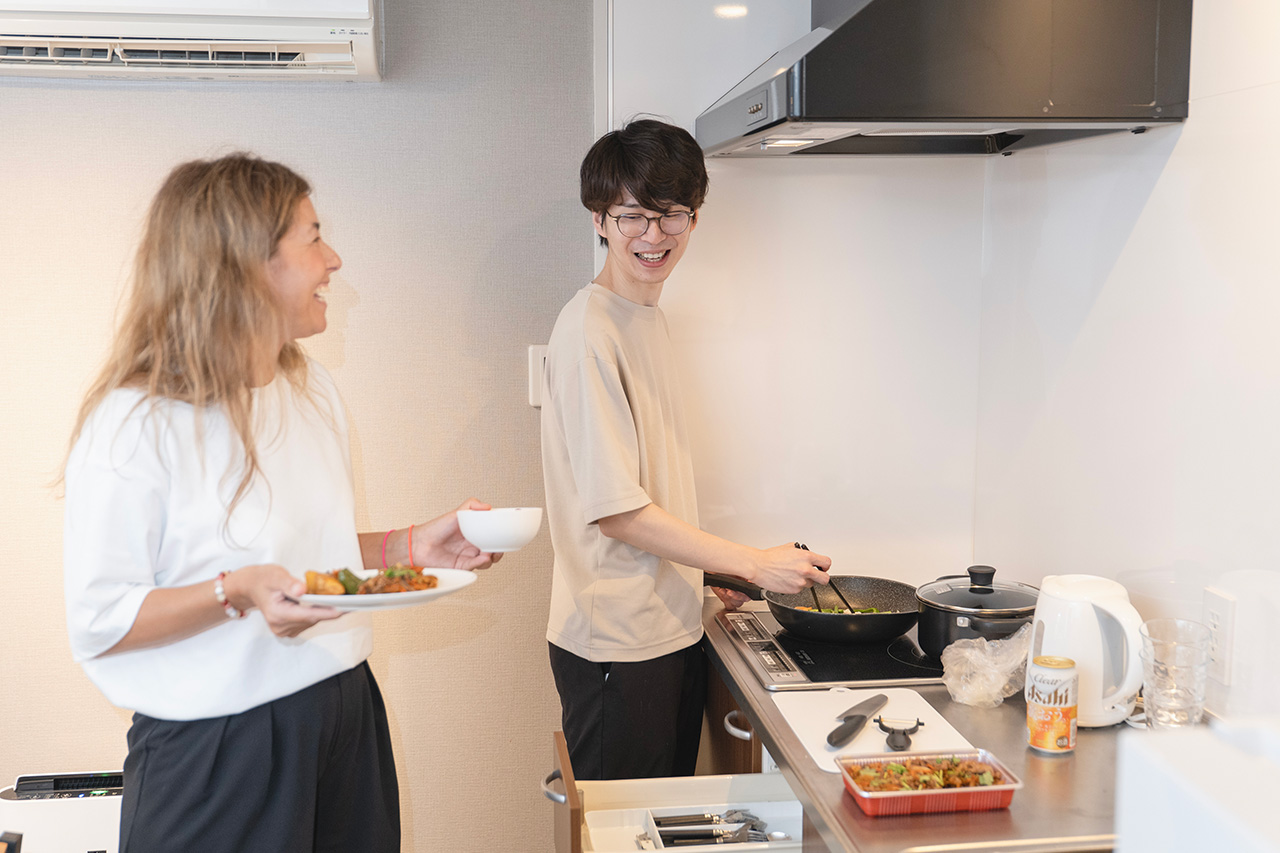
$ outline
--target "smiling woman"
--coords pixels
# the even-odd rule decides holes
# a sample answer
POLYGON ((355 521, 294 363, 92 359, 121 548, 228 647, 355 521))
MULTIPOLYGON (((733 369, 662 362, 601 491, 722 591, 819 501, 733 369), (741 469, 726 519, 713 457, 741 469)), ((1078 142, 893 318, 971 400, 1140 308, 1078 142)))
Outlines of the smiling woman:
POLYGON ((320 237, 320 224, 311 200, 304 197, 298 203, 288 232, 282 237, 266 267, 271 288, 279 306, 286 341, 307 337, 322 332, 326 327, 326 306, 325 295, 329 282, 329 275, 341 268, 341 257, 320 237))
MULTIPOLYGON (((398 786, 385 707, 367 660, 373 646, 370 617, 299 601, 307 587, 298 576, 313 567, 381 570, 389 560, 467 576, 498 559, 465 541, 454 511, 402 531, 357 533, 348 428, 341 399, 330 373, 302 353, 297 341, 326 329, 324 290, 342 260, 322 239, 307 181, 282 165, 242 154, 180 165, 170 173, 151 205, 137 257, 130 299, 109 360, 82 405, 65 468, 64 570, 68 627, 75 658, 111 702, 135 711, 124 767, 120 853, 176 849, 307 853, 322 839, 329 847, 386 853, 400 850, 398 786)), ((490 509, 473 498, 463 508, 490 509)))

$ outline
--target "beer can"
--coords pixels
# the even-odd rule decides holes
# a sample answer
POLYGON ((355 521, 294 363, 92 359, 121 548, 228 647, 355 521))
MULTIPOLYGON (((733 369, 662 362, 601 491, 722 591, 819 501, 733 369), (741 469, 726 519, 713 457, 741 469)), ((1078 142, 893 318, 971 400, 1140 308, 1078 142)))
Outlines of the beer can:
POLYGON ((1069 658, 1050 656, 1038 656, 1033 658, 1026 675, 1025 692, 1029 746, 1041 753, 1058 755, 1075 749, 1077 732, 1078 678, 1075 662, 1069 658))

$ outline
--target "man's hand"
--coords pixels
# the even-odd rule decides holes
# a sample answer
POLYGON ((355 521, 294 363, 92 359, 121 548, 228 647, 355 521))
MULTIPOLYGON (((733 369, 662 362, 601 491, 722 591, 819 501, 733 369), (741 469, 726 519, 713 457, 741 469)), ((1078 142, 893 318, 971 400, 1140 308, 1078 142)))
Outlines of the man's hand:
POLYGON ((756 561, 753 574, 749 579, 765 590, 783 594, 797 593, 816 584, 826 584, 830 580, 826 573, 832 562, 830 558, 812 551, 797 548, 793 541, 785 544, 756 552, 756 561))
POLYGON ((744 593, 720 587, 711 586, 711 590, 720 598, 726 610, 735 610, 752 599, 744 593))

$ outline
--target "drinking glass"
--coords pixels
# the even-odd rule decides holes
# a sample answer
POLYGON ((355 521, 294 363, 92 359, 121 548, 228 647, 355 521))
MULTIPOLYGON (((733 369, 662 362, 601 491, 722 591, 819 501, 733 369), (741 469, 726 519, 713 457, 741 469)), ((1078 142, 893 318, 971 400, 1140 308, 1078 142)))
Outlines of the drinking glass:
POLYGON ((1206 625, 1191 620, 1165 618, 1149 620, 1140 627, 1143 648, 1140 654, 1144 674, 1143 691, 1145 715, 1148 727, 1155 729, 1172 728, 1194 725, 1200 721, 1204 713, 1210 632, 1206 625))

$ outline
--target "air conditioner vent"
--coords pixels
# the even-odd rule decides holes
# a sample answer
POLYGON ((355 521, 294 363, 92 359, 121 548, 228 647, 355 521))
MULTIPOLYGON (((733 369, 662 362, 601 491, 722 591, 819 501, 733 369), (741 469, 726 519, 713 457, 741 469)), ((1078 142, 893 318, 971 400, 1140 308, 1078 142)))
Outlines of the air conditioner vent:
POLYGON ((164 13, 86 12, 84 0, 41 0, 48 11, 34 12, 0 9, 0 76, 31 76, 55 78, 132 78, 142 80, 376 81, 381 79, 382 0, 330 0, 309 4, 302 0, 166 0, 164 13))
POLYGON ((95 39, 60 37, 41 38, 0 36, 0 66, 12 64, 40 64, 55 72, 58 67, 108 64, 120 68, 137 67, 214 70, 221 69, 291 69, 356 74, 357 66, 353 45, 348 41, 298 43, 214 42, 205 40, 95 39))

